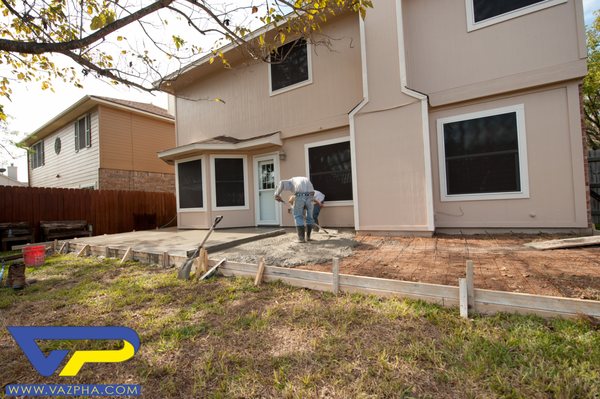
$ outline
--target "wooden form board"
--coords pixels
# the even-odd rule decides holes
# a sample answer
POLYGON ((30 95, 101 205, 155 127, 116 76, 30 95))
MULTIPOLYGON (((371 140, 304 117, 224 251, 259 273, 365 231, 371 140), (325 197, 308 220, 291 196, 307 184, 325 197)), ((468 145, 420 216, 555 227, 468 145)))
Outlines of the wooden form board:
MULTIPOLYGON (((507 312, 538 315, 544 317, 577 317, 580 313, 600 318, 600 301, 574 299, 479 289, 474 288, 474 298, 473 311, 488 314, 500 312, 507 312)), ((371 277, 339 274, 339 287, 340 291, 418 299, 448 307, 454 307, 459 306, 459 287, 385 279, 371 277)), ((293 269, 270 266, 265 266, 264 281, 271 281, 280 280, 291 285, 324 291, 332 291, 333 273, 293 269)), ((258 265, 233 262, 228 262, 219 268, 219 273, 226 276, 238 276, 255 277, 258 265)), ((209 264, 214 265, 216 261, 209 261, 209 264)))
POLYGON ((580 237, 563 239, 551 240, 539 242, 533 242, 525 244, 524 245, 531 248, 542 250, 570 248, 587 246, 600 245, 600 236, 596 236, 580 237))

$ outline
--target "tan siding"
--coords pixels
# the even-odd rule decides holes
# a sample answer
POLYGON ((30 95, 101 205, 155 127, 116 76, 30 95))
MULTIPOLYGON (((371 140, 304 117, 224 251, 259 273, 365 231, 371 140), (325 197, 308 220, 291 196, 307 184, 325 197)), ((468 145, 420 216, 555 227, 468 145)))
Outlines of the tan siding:
POLYGON ((483 228, 489 227, 506 228, 514 227, 529 228, 556 228, 587 227, 587 221, 581 131, 578 115, 578 105, 577 83, 573 82, 566 86, 526 93, 457 108, 438 110, 432 112, 430 121, 434 186, 434 200, 436 228, 458 228, 462 227, 483 228), (436 121, 440 118, 508 106, 524 103, 530 198, 520 199, 440 202, 440 194, 436 121))
POLYGON ((98 116, 98 110, 93 110, 91 120, 91 147, 75 151, 74 134, 74 121, 66 125, 53 134, 44 139, 45 153, 45 165, 29 171, 31 186, 42 187, 54 187, 77 188, 91 185, 96 186, 98 179, 99 151, 98 116), (61 138, 61 150, 59 154, 55 154, 54 145, 56 137, 61 138))
POLYGON ((404 15, 408 87, 430 95, 431 103, 435 105, 503 92, 529 86, 574 78, 585 73, 585 63, 580 54, 581 31, 578 10, 581 0, 570 0, 565 3, 469 32, 467 28, 465 0, 404 0, 404 15))
POLYGON ((173 124, 125 111, 105 107, 101 107, 101 116, 102 120, 101 127, 101 168, 163 173, 174 173, 173 167, 168 165, 157 157, 157 152, 175 146, 175 136, 173 124))
POLYGON ((244 138, 280 131, 284 137, 326 129, 348 123, 347 113, 362 99, 362 92, 358 20, 355 15, 342 17, 324 26, 324 35, 330 35, 332 50, 323 45, 312 47, 312 84, 273 96, 269 96, 268 63, 255 63, 251 65, 240 65, 228 70, 223 69, 178 92, 177 115, 178 145, 183 145, 203 139, 221 135, 227 135, 244 138), (205 100, 220 97, 226 103, 205 100))

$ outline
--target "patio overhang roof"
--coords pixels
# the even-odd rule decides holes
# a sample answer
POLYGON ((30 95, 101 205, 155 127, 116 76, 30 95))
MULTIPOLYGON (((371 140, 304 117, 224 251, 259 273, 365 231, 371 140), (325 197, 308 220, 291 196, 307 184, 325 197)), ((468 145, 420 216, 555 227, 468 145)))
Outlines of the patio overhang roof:
POLYGON ((272 147, 281 147, 283 144, 281 138, 281 132, 276 132, 265 135, 244 139, 239 139, 228 136, 220 136, 198 142, 188 144, 159 152, 158 157, 169 164, 173 164, 175 160, 185 159, 193 156, 216 152, 241 152, 255 150, 272 147))

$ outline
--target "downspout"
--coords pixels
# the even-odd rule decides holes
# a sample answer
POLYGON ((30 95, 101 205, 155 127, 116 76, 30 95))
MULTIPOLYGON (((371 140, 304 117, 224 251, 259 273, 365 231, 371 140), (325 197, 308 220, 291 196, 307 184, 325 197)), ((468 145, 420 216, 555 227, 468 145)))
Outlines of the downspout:
POLYGON ((431 156, 431 149, 429 131, 428 108, 428 100, 427 96, 407 88, 406 69, 405 47, 403 23, 402 0, 396 0, 397 33, 399 58, 399 62, 401 85, 401 91, 405 94, 421 101, 422 124, 423 130, 424 160, 425 174, 427 217, 427 226, 430 231, 434 231, 434 218, 433 195, 432 179, 431 156))
POLYGON ((355 115, 369 102, 368 91, 368 77, 367 68, 365 24, 363 18, 359 16, 359 23, 361 54, 362 82, 363 99, 349 114, 350 142, 352 177, 353 199, 354 222, 356 231, 360 229, 360 221, 357 172, 356 157, 355 124, 355 115))

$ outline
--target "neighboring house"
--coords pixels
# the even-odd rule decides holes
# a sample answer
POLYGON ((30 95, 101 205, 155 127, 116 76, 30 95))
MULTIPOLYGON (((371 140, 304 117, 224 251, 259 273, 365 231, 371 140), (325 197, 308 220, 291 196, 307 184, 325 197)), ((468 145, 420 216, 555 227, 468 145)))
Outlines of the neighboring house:
POLYGON ((165 109, 149 104, 97 96, 86 96, 28 136, 21 142, 34 150, 28 154, 29 178, 30 186, 43 187, 81 188, 173 192, 175 188, 173 167, 165 164, 157 158, 157 152, 172 147, 175 143, 174 118, 165 109))
POLYGON ((0 186, 27 186, 28 184, 17 180, 17 167, 12 164, 6 168, 7 175, 2 174, 5 170, 4 168, 0 168, 0 186))
POLYGON ((233 67, 226 70, 205 58, 179 71, 160 87, 176 96, 177 146, 158 155, 176 166, 179 228, 208 227, 216 214, 225 215, 222 226, 293 225, 284 207, 272 201, 277 180, 306 174, 327 197, 320 221, 324 226, 353 226, 356 230, 430 235, 434 230, 453 231, 557 230, 584 231, 591 226, 580 109, 580 85, 586 72, 586 48, 581 0, 516 0, 511 2, 476 0, 377 0, 364 21, 354 14, 339 15, 323 26, 321 39, 329 41, 329 46, 290 40, 280 48, 290 56, 280 65, 242 60, 232 45, 221 50, 233 67), (218 97, 226 103, 189 99, 218 97))

